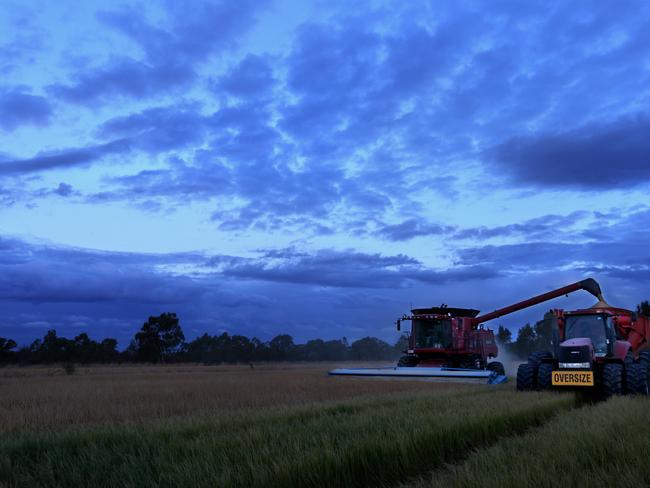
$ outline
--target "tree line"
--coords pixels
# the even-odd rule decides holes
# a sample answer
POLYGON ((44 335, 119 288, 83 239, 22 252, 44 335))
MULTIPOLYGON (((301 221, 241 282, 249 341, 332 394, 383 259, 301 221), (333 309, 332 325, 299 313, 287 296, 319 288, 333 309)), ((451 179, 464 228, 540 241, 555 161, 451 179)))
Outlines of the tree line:
POLYGON ((150 363, 197 362, 210 364, 270 361, 329 361, 352 360, 396 360, 407 346, 405 337, 401 337, 394 345, 373 337, 366 337, 350 343, 345 338, 334 340, 313 339, 303 344, 296 344, 290 335, 281 334, 268 341, 225 333, 218 335, 204 334, 187 343, 177 315, 173 313, 165 313, 159 316, 151 316, 135 335, 127 348, 122 351, 118 351, 116 339, 108 338, 98 342, 91 339, 85 332, 71 339, 58 336, 55 330, 49 330, 42 339, 35 340, 31 345, 18 348, 16 342, 10 339, 0 338, 0 364, 103 363, 144 362, 150 363))
MULTIPOLYGON (((142 362, 154 363, 169 362, 198 362, 210 364, 269 361, 295 361, 396 360, 407 347, 407 337, 403 335, 392 345, 378 338, 366 337, 350 343, 345 338, 334 340, 313 339, 303 344, 296 344, 290 335, 281 334, 268 341, 225 333, 218 335, 204 334, 187 343, 176 313, 166 313, 150 317, 135 335, 127 348, 121 352, 117 348, 118 340, 109 337, 99 342, 92 340, 85 332, 71 339, 58 336, 55 330, 49 330, 42 339, 35 340, 31 345, 18 348, 16 341, 0 337, 0 364, 103 363, 142 362)), ((542 320, 533 325, 527 324, 520 328, 514 341, 510 330, 502 326, 497 327, 496 338, 501 348, 515 356, 525 360, 531 352, 549 349, 552 331, 550 322, 542 320)), ((637 306, 637 313, 650 316, 650 302, 645 301, 637 306)))

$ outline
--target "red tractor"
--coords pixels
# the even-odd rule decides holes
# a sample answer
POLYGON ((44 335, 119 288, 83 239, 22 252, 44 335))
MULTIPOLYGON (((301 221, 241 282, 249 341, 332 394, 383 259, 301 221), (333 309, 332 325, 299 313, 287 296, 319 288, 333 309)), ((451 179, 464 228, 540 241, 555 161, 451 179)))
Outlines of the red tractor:
POLYGON ((607 304, 599 293, 599 301, 592 308, 568 312, 558 309, 548 312, 544 319, 552 332, 552 340, 548 351, 536 352, 530 356, 528 362, 520 365, 517 374, 517 390, 573 389, 596 393, 600 396, 609 397, 613 395, 630 394, 648 395, 650 356, 650 318, 626 309, 617 308, 607 304))

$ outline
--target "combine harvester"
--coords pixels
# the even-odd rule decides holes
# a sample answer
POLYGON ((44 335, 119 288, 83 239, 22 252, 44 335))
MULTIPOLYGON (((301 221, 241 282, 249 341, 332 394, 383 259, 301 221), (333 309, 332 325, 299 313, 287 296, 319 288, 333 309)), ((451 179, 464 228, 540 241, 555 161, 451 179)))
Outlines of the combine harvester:
POLYGON ((552 333, 551 350, 532 353, 527 362, 520 365, 517 372, 517 390, 574 390, 597 397, 608 397, 625 394, 648 395, 650 376, 650 318, 632 311, 610 306, 599 293, 599 301, 590 308, 567 312, 556 308, 545 315, 546 326, 552 333))
POLYGON ((480 382, 490 384, 499 384, 508 380, 502 363, 488 360, 498 357, 498 350, 493 331, 481 325, 486 322, 579 290, 587 291, 602 300, 599 284, 590 278, 531 298, 480 316, 477 309, 450 308, 445 306, 423 309, 413 309, 410 316, 405 315, 395 323, 400 331, 402 321, 411 321, 411 329, 409 337, 409 348, 399 361, 396 367, 337 369, 330 371, 330 375, 421 378, 433 378, 467 382, 480 382))

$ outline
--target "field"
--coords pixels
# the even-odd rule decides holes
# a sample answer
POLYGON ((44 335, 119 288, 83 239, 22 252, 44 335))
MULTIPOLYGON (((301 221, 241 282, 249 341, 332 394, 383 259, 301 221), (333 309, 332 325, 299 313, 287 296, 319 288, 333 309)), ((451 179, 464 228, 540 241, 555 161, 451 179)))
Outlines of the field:
POLYGON ((650 482, 650 431, 647 399, 622 397, 598 404, 580 404, 572 394, 516 393, 512 384, 497 386, 327 377, 324 373, 333 366, 325 364, 218 367, 190 366, 133 367, 129 366, 79 368, 72 376, 54 368, 0 368, 0 486, 58 486, 62 487, 179 486, 390 486, 413 487, 444 486, 647 486, 650 482))

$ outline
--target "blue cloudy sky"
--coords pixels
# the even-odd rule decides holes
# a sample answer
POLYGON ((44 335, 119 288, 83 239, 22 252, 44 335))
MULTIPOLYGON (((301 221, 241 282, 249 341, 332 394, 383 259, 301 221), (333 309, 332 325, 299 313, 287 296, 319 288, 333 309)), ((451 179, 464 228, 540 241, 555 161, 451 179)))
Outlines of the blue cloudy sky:
MULTIPOLYGON (((375 336, 394 341, 393 319, 414 307, 444 303, 487 310, 589 276, 598 278, 612 303, 629 308, 650 296, 650 109, 650 6, 647 2, 451 1, 372 2, 275 0, 203 2, 101 2, 4 0, 0 8, 0 332, 25 344, 53 327, 66 336, 86 331, 93 337, 116 336, 123 347, 148 315, 176 311, 189 338, 201 333, 241 333, 266 339, 285 331, 297 339, 375 336)), ((547 305, 502 320, 512 328, 541 317, 547 305)), ((590 305, 592 297, 578 295, 553 303, 564 308, 590 305)))

